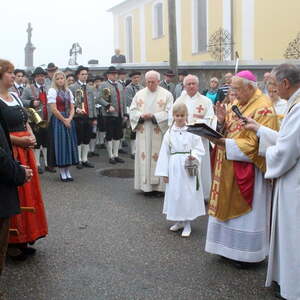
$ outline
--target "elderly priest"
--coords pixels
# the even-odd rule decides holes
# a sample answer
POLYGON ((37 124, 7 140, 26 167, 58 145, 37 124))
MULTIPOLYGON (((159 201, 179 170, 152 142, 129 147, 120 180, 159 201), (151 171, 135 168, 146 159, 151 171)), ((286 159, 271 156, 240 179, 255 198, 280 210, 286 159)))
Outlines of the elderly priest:
MULTIPOLYGON (((213 141, 217 144, 216 159, 209 206, 209 219, 205 251, 230 259, 239 268, 246 268, 252 263, 264 261, 268 253, 269 239, 269 225, 271 186, 264 178, 265 167, 265 159, 258 154, 259 141, 255 133, 245 130, 241 124, 237 115, 232 111, 226 111, 225 105, 218 103, 216 107, 219 131, 223 132, 225 138, 213 141)), ((249 71, 243 71, 236 74, 232 81, 232 88, 236 91, 237 99, 235 103, 244 117, 251 116, 259 123, 272 129, 277 130, 277 118, 270 100, 257 88, 256 77, 249 71)))
POLYGON ((260 141, 260 153, 265 156, 267 169, 265 176, 268 179, 276 179, 275 184, 275 189, 273 195, 273 202, 271 236, 269 260, 267 278, 267 286, 271 285, 272 281, 277 282, 277 297, 294 300, 300 299, 300 253, 299 249, 300 241, 300 171, 300 71, 298 67, 288 64, 284 64, 275 68, 271 74, 271 79, 275 84, 278 90, 280 97, 288 100, 288 107, 279 132, 274 131, 264 126, 262 126, 250 118, 244 127, 255 131, 260 141))

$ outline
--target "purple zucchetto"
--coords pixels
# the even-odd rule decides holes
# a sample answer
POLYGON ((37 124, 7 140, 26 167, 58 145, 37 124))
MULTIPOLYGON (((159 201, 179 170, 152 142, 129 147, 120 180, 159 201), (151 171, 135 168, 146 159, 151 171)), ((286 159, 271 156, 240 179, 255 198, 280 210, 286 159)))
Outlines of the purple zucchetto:
POLYGON ((256 82, 257 80, 256 76, 250 71, 249 70, 246 70, 238 72, 235 76, 237 77, 246 79, 252 81, 256 82))

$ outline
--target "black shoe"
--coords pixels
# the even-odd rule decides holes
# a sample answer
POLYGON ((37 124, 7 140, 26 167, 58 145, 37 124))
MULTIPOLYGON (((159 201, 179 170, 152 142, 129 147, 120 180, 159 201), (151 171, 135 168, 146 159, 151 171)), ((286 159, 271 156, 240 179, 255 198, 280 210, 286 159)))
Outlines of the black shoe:
POLYGON ((22 251, 20 254, 16 255, 9 255, 8 253, 8 256, 11 260, 16 261, 25 261, 28 257, 29 256, 24 253, 22 251))
POLYGON ((82 165, 87 168, 94 168, 94 165, 90 163, 87 161, 86 162, 82 162, 82 165))
POLYGON ((116 164, 117 163, 114 158, 110 158, 109 161, 110 164, 116 164))
POLYGON ((98 153, 94 152, 92 152, 92 156, 94 156, 98 157, 100 155, 98 153))
POLYGON ((83 169, 83 167, 82 163, 80 163, 75 167, 80 170, 81 169, 83 169))
POLYGON ((67 177, 67 181, 71 182, 75 180, 71 177, 67 177))
POLYGON ((130 158, 131 156, 131 160, 132 158, 134 161, 135 157, 135 154, 131 154, 130 158))
POLYGON ((45 166, 45 170, 48 172, 52 173, 56 173, 56 172, 55 168, 47 166, 46 168, 45 166))
POLYGON ((43 167, 38 166, 38 172, 39 174, 43 174, 44 172, 45 171, 41 168, 43 167))
POLYGON ((60 180, 63 182, 67 182, 69 180, 66 178, 63 179, 60 174, 60 180))
POLYGON ((20 247, 22 248, 18 248, 22 251, 23 254, 30 255, 34 255, 36 253, 36 249, 35 249, 31 247, 20 247))
POLYGON ((164 197, 164 192, 160 192, 158 191, 154 193, 156 197, 164 197))
POLYGON ((114 160, 118 163, 123 163, 126 162, 122 159, 118 157, 115 157, 114 160))
POLYGON ((233 263, 236 268, 239 269, 243 270, 244 269, 248 269, 252 267, 254 265, 251 263, 236 261, 232 260, 233 263))

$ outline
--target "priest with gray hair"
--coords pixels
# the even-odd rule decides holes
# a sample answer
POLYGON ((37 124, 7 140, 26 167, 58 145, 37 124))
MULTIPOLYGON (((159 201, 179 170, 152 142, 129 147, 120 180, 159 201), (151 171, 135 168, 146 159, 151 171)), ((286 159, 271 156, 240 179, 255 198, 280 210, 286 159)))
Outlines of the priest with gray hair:
POLYGON ((277 285, 276 296, 285 299, 300 299, 300 253, 299 249, 300 241, 300 183, 299 179, 300 175, 300 70, 297 66, 289 64, 283 64, 273 69, 271 74, 270 81, 277 87, 279 95, 282 99, 288 100, 288 107, 278 132, 259 124, 251 118, 247 118, 247 123, 244 125, 246 129, 254 131, 260 142, 259 153, 265 157, 266 161, 266 169, 265 178, 275 180, 275 188, 273 194, 273 203, 270 248, 266 286, 270 286, 274 281, 277 285))
POLYGON ((164 185, 162 179, 159 177, 154 176, 154 174, 163 137, 168 128, 168 118, 173 102, 173 97, 171 93, 165 89, 159 86, 160 74, 153 70, 146 73, 145 76, 146 87, 143 89, 137 92, 132 101, 130 108, 130 120, 132 129, 136 134, 135 176, 134 183, 134 187, 136 190, 140 190, 149 195, 160 193, 164 191, 164 185))

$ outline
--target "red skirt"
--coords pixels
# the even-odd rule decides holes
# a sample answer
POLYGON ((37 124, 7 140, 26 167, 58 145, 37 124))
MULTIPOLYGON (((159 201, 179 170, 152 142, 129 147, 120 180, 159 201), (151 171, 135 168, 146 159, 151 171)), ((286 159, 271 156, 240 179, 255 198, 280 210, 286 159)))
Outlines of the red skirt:
MULTIPOLYGON (((21 209, 21 214, 14 216, 10 218, 10 231, 9 242, 10 244, 19 243, 24 243, 33 242, 42 237, 46 236, 48 232, 48 226, 41 192, 39 176, 37 170, 34 153, 32 149, 25 149, 17 146, 13 146, 13 151, 15 159, 19 161, 23 165, 29 166, 33 172, 33 176, 30 182, 28 182, 22 186, 18 187, 18 192, 21 209)), ((11 135, 19 137, 28 136, 28 132, 25 131, 21 132, 12 132, 11 135)))

